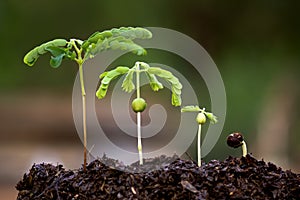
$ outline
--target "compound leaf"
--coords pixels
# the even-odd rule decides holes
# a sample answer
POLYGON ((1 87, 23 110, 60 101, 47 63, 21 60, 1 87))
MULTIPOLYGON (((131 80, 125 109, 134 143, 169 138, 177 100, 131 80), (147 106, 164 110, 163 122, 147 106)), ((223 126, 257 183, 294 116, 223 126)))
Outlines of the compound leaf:
POLYGON ((141 67, 146 70, 145 72, 147 77, 149 81, 150 87, 151 87, 153 91, 157 91, 164 88, 162 83, 160 83, 154 74, 148 73, 148 71, 147 71, 150 67, 147 63, 141 62, 140 63, 140 67, 141 67))
POLYGON ((112 35, 111 31, 110 31, 106 30, 108 31, 98 32, 98 31, 92 34, 87 40, 83 42, 82 47, 83 49, 87 49, 91 44, 95 44, 99 42, 99 40, 102 41, 106 38, 108 38, 112 36, 112 35))
POLYGON ((98 32, 98 31, 92 34, 87 40, 83 42, 82 47, 82 48, 86 50, 87 49, 93 44, 96 44, 105 40, 111 37, 117 37, 121 36, 125 38, 130 40, 139 39, 149 39, 152 37, 152 33, 148 30, 144 28, 139 27, 133 28, 135 27, 121 27, 119 28, 114 28, 110 30, 106 30, 102 32, 98 32))
POLYGON ((218 122, 217 117, 212 113, 208 112, 204 112, 204 113, 208 119, 209 119, 212 124, 214 124, 218 122))
POLYGON ((138 27, 123 27, 119 28, 113 28, 111 31, 112 35, 115 37, 121 36, 131 40, 136 39, 150 39, 152 37, 152 33, 148 30, 144 28, 138 27))
POLYGON ((123 81, 122 85, 122 89, 126 92, 128 92, 128 93, 135 89, 135 86, 133 82, 133 75, 135 71, 133 70, 129 70, 123 81))
POLYGON ((124 67, 120 66, 112 70, 101 74, 100 77, 101 78, 103 78, 99 87, 96 93, 96 96, 100 99, 104 98, 106 95, 108 87, 111 81, 119 76, 124 74, 128 72, 129 70, 129 68, 128 67, 124 67))
POLYGON ((144 28, 139 27, 133 28, 135 27, 123 27, 119 28, 115 28, 101 32, 96 32, 89 37, 86 41, 84 41, 81 47, 85 50, 85 59, 91 58, 100 52, 105 50, 112 49, 118 49, 131 51, 138 55, 146 55, 146 50, 141 47, 133 42, 134 39, 148 39, 152 37, 152 33, 148 30, 144 28))
POLYGON ((190 106, 186 106, 181 109, 181 112, 199 112, 202 110, 198 107, 200 106, 195 105, 197 106, 191 105, 190 106))
POLYGON ((180 106, 182 101, 181 100, 181 93, 182 85, 177 77, 176 77, 170 72, 166 70, 162 69, 158 67, 151 67, 146 71, 150 74, 152 74, 160 77, 164 79, 171 84, 172 96, 172 105, 176 106, 180 106))
POLYGON ((48 49, 50 47, 62 47, 66 46, 67 42, 65 39, 57 39, 50 41, 41 45, 37 47, 36 47, 30 51, 25 55, 23 60, 25 64, 26 64, 29 66, 33 66, 39 57, 39 56, 48 52, 47 48, 48 49))
POLYGON ((151 87, 153 91, 157 91, 164 88, 162 83, 160 83, 154 74, 150 74, 146 72, 147 76, 149 80, 150 86, 151 87))
POLYGON ((181 109, 181 112, 203 112, 208 119, 209 119, 212 124, 214 124, 218 122, 217 118, 214 114, 210 112, 206 112, 204 108, 202 110, 199 106, 189 105, 190 106, 186 106, 181 109))
POLYGON ((113 50, 119 49, 121 50, 130 51, 138 55, 144 55, 146 54, 146 50, 129 39, 127 39, 121 36, 117 37, 114 37, 106 38, 102 41, 103 40, 99 40, 96 44, 91 45, 87 51, 85 57, 88 58, 94 57, 97 53, 108 50, 112 49, 113 50))
POLYGON ((62 61, 63 57, 64 59, 65 54, 60 54, 56 56, 51 56, 50 63, 50 64, 53 68, 57 68, 61 65, 62 61))

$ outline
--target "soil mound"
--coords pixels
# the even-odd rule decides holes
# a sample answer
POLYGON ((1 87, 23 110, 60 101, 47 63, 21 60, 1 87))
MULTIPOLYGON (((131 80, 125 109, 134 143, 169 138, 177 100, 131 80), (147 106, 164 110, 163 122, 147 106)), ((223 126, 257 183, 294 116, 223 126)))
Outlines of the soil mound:
POLYGON ((110 162, 115 167, 108 167, 99 159, 92 162, 87 166, 85 173, 82 168, 75 170, 65 170, 62 165, 55 166, 51 164, 34 164, 30 170, 17 185, 18 195, 17 200, 37 200, 48 199, 74 200, 125 199, 161 200, 192 199, 273 199, 300 199, 300 175, 292 172, 288 170, 284 171, 279 167, 271 163, 267 163, 262 160, 257 160, 249 154, 245 157, 237 158, 229 157, 223 161, 213 160, 199 167, 194 161, 176 158, 173 162, 159 169, 155 169, 158 162, 168 161, 173 158, 162 156, 158 158, 145 160, 146 164, 142 166, 143 170, 135 163, 130 166, 125 166, 115 160, 105 157, 105 163, 110 162), (115 169, 123 167, 133 169, 136 173, 115 169), (150 170, 145 173, 145 168, 150 170))

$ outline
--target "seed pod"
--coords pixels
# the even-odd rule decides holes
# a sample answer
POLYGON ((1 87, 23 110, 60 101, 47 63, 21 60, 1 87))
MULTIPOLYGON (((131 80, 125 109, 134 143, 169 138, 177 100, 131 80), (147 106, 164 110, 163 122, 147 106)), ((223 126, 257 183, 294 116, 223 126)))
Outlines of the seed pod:
POLYGON ((244 141, 243 136, 241 133, 236 133, 238 132, 230 134, 227 138, 227 145, 234 148, 238 148, 238 147, 242 146, 243 143, 242 142, 244 141))
POLYGON ((138 98, 134 99, 132 103, 132 107, 133 111, 137 113, 138 112, 143 112, 145 109, 147 105, 146 101, 142 98, 138 98))

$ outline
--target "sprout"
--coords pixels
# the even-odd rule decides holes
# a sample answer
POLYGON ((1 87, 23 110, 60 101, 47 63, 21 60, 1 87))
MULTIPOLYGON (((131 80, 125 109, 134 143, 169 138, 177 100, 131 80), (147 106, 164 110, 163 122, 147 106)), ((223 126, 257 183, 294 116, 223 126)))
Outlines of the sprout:
POLYGON ((198 161, 198 166, 201 166, 201 150, 200 146, 201 142, 201 131, 202 125, 206 123, 206 119, 208 118, 212 124, 217 123, 217 118, 213 113, 207 112, 206 113, 205 108, 202 109, 198 106, 186 106, 181 109, 181 112, 198 112, 196 119, 196 120, 198 124, 197 144, 197 152, 198 158, 197 163, 198 161))
POLYGON ((246 142, 245 142, 242 134, 237 132, 234 133, 230 134, 227 138, 227 145, 234 148, 238 148, 238 147, 242 146, 242 150, 244 158, 247 154, 247 149, 246 142))
POLYGON ((140 73, 145 73, 148 79, 151 88, 155 92, 159 90, 164 88, 162 83, 156 78, 158 77, 163 79, 170 84, 172 92, 171 102, 173 106, 181 106, 181 93, 182 85, 177 77, 176 77, 170 72, 166 70, 162 69, 158 67, 150 67, 147 63, 143 62, 136 62, 134 66, 130 68, 124 66, 120 66, 112 70, 105 72, 100 75, 101 83, 96 93, 96 95, 99 99, 103 99, 106 95, 110 82, 114 79, 120 76, 124 75, 125 77, 123 81, 121 86, 124 91, 129 93, 136 89, 136 97, 132 102, 131 106, 137 117, 137 134, 138 142, 137 146, 139 157, 140 165, 144 164, 143 163, 143 158, 141 130, 141 113, 146 109, 147 105, 146 101, 141 97, 140 77, 140 73), (133 83, 133 79, 134 73, 136 76, 136 84, 133 83))

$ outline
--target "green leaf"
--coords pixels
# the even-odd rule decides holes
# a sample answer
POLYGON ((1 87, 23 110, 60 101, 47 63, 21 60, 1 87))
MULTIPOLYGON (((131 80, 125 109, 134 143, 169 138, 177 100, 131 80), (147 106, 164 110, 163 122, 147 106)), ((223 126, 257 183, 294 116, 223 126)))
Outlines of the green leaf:
POLYGON ((195 105, 197 106, 192 105, 190 106, 186 106, 181 109, 181 112, 198 112, 203 111, 198 107, 200 106, 195 105))
POLYGON ((151 67, 146 71, 150 74, 152 74, 160 77, 164 79, 171 84, 172 96, 172 105, 176 106, 180 106, 182 101, 181 100, 181 95, 182 85, 177 77, 176 77, 170 72, 166 70, 162 69, 158 67, 151 67))
POLYGON ((151 87, 153 91, 157 91, 164 88, 162 83, 159 82, 154 74, 148 73, 148 69, 151 67, 146 63, 142 62, 140 62, 140 67, 146 70, 145 72, 147 77, 149 81, 150 87, 151 87))
POLYGON ((100 32, 96 31, 98 32, 93 33, 87 40, 83 42, 82 47, 83 49, 87 49, 91 44, 95 44, 99 42, 99 40, 102 41, 106 38, 108 38, 112 36, 112 35, 111 31, 106 31, 100 32))
POLYGON ((97 91, 96 92, 96 96, 100 99, 104 98, 106 95, 108 87, 111 81, 119 76, 124 74, 128 72, 129 70, 129 68, 128 67, 124 67, 120 66, 110 71, 102 73, 100 76, 100 78, 103 78, 99 87, 97 91))
POLYGON ((65 49, 59 47, 53 46, 48 46, 50 47, 46 47, 45 50, 50 52, 53 56, 51 56, 50 63, 50 65, 54 68, 56 68, 60 66, 62 62, 62 60, 65 56, 66 54, 65 49))
POLYGON ((106 76, 108 72, 106 71, 104 72, 101 74, 100 74, 99 78, 102 79, 106 76))
POLYGON ((212 124, 218 123, 216 122, 218 121, 216 116, 212 113, 210 112, 206 112, 204 107, 202 110, 199 106, 189 105, 190 106, 186 106, 181 109, 181 112, 201 112, 209 119, 212 124))
POLYGON ((39 57, 39 56, 48 52, 47 49, 47 48, 52 47, 62 47, 66 46, 67 42, 65 39, 57 39, 50 41, 39 46, 34 48, 34 49, 30 51, 25 55, 23 60, 25 64, 26 64, 29 66, 33 66, 39 57))
POLYGON ((102 41, 103 40, 99 40, 96 44, 90 46, 85 56, 86 57, 90 58, 95 56, 97 53, 102 52, 108 50, 115 50, 119 49, 121 50, 130 51, 138 55, 146 55, 146 50, 140 46, 136 44, 131 40, 129 39, 127 39, 121 36, 117 37, 115 37, 107 38, 102 41))
POLYGON ((61 65, 62 61, 63 57, 64 59, 65 54, 61 54, 56 56, 51 56, 50 63, 50 64, 53 68, 57 68, 61 65))
POLYGON ((152 37, 152 33, 148 30, 144 28, 139 27, 133 28, 135 27, 122 27, 120 28, 113 28, 111 31, 114 37, 121 36, 131 40, 136 39, 150 39, 152 37))
POLYGON ((212 124, 214 124, 218 122, 217 117, 212 113, 208 112, 204 112, 204 113, 208 119, 209 119, 212 124))
POLYGON ((50 47, 46 47, 45 50, 49 52, 54 56, 58 56, 64 54, 64 55, 66 54, 65 49, 59 47, 53 46, 48 46, 50 47))
POLYGON ((160 83, 157 79, 155 75, 146 73, 149 80, 150 86, 151 87, 153 91, 157 91, 164 88, 162 83, 160 83))
POLYGON ((138 55, 146 55, 146 50, 141 47, 133 42, 134 39, 148 39, 152 37, 152 33, 148 30, 140 27, 132 28, 134 27, 122 27, 120 28, 115 28, 101 32, 96 32, 89 37, 86 41, 84 41, 81 47, 85 50, 85 60, 93 57, 98 53, 106 50, 113 49, 118 49, 131 51, 138 55))
POLYGON ((122 85, 122 89, 126 92, 128 92, 128 93, 135 89, 135 86, 133 82, 133 75, 135 71, 133 70, 129 70, 123 81, 122 85))

